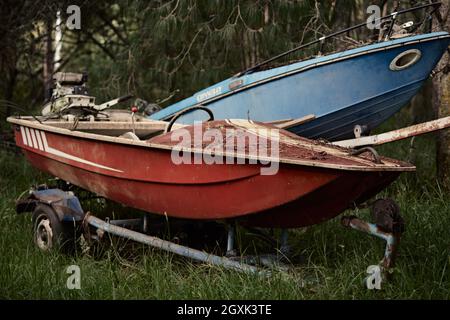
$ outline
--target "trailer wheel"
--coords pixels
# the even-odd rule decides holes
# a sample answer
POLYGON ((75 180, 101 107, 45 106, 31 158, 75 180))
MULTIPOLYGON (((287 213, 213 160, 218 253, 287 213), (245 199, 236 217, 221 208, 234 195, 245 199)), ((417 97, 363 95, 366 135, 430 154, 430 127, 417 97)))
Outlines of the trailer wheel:
POLYGON ((73 225, 59 221, 57 215, 50 206, 42 204, 38 204, 35 209, 32 216, 33 228, 33 238, 34 242, 39 249, 43 251, 48 251, 61 250, 68 253, 71 253, 75 251, 78 241, 77 232, 73 225))

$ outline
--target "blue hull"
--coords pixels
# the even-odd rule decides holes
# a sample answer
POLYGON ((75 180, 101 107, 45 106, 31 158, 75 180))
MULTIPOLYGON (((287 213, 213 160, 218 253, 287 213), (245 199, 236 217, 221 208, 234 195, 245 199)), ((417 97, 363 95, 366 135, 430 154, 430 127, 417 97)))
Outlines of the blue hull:
MULTIPOLYGON (((297 134, 310 138, 322 138, 333 141, 352 137, 354 125, 366 125, 372 130, 394 114, 410 101, 420 88, 440 59, 450 42, 449 33, 439 32, 424 35, 412 36, 367 46, 267 70, 228 79, 195 94, 150 116, 151 119, 166 120, 185 108, 201 104, 211 109, 216 119, 239 118, 261 121, 272 121, 284 119, 297 119, 312 113, 317 118, 305 124, 288 129, 297 134), (418 57, 416 62, 401 70, 393 70, 392 65, 394 59, 401 57, 403 52, 418 52, 418 57)), ((181 117, 178 122, 190 124, 197 120, 206 120, 206 114, 201 111, 194 111, 181 117)))

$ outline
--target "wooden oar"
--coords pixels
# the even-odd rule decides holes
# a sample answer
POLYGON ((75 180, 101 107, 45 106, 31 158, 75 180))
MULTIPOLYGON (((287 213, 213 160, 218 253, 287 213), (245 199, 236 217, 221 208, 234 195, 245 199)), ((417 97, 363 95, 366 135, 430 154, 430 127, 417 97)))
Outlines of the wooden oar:
POLYGON ((376 135, 368 136, 352 139, 337 141, 331 143, 339 146, 353 148, 363 146, 372 146, 379 145, 400 140, 419 135, 429 133, 435 131, 444 129, 450 127, 450 116, 418 124, 400 129, 391 131, 384 133, 376 135))

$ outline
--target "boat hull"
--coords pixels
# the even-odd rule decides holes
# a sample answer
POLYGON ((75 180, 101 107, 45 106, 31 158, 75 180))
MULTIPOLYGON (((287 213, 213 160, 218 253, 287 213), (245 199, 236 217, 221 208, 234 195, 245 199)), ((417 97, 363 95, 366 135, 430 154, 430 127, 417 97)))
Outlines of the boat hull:
POLYGON ((274 175, 260 175, 261 164, 210 164, 184 164, 176 165, 171 158, 171 150, 151 149, 145 147, 84 138, 36 129, 15 126, 16 142, 23 150, 30 163, 38 169, 116 202, 152 213, 178 218, 208 220, 219 220, 240 219, 246 225, 278 227, 300 227, 325 221, 337 215, 354 203, 360 201, 362 196, 367 197, 375 194, 394 180, 400 172, 359 172, 294 165, 281 163, 278 173, 274 175), (339 196, 345 189, 346 195, 339 196))
MULTIPOLYGON (((314 120, 288 129, 296 134, 309 138, 323 138, 331 141, 344 139, 353 137, 354 125, 365 125, 372 130, 396 113, 414 97, 434 68, 447 48, 449 42, 448 33, 434 33, 428 35, 408 37, 352 50, 264 71, 257 72, 237 78, 232 78, 204 90, 191 97, 152 115, 152 119, 166 119, 178 111, 199 103, 206 106, 212 110, 216 119, 238 118, 262 121, 272 121, 284 119, 296 119, 312 114, 316 116, 314 120), (395 58, 410 50, 418 50, 421 56, 416 63, 402 70, 393 70, 389 67, 395 58), (234 90, 228 90, 232 83, 243 83, 240 87, 234 90), (221 93, 203 101, 208 94, 221 93)), ((179 118, 180 123, 190 124, 197 120, 204 120, 207 116, 201 111, 194 111, 179 118)))

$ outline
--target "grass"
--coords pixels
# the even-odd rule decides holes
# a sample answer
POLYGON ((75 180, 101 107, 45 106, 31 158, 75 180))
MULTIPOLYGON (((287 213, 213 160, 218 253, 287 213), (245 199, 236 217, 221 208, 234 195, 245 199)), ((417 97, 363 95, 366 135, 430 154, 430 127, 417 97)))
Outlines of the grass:
MULTIPOLYGON (((417 174, 405 174, 390 187, 381 193, 379 197, 391 197, 397 201, 407 224, 407 229, 402 239, 393 281, 386 283, 380 291, 366 290, 363 283, 367 266, 379 262, 384 251, 384 244, 381 240, 341 227, 339 218, 302 230, 290 231, 290 241, 295 254, 303 256, 303 261, 294 265, 289 272, 278 272, 267 278, 244 274, 220 268, 192 262, 186 259, 140 245, 134 245, 132 250, 119 250, 123 243, 109 248, 100 259, 86 254, 72 256, 56 253, 44 254, 33 245, 31 233, 31 218, 29 214, 17 215, 14 211, 14 200, 31 185, 44 182, 48 177, 30 167, 23 157, 0 151, 0 299, 7 299, 450 299, 450 204, 447 194, 442 192, 434 179, 434 161, 433 136, 427 136, 416 139, 415 160, 419 170, 417 174), (67 277, 66 268, 71 264, 79 265, 81 272, 81 290, 70 290, 66 288, 67 277)), ((409 140, 379 148, 382 154, 409 159, 409 140)), ((358 216, 369 219, 367 209, 356 212, 358 216)), ((253 238, 247 234, 241 233, 246 243, 252 243, 253 238)))

